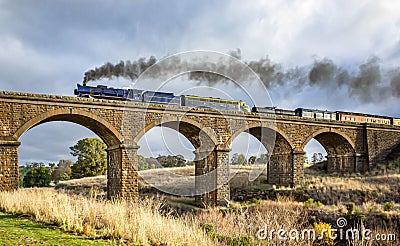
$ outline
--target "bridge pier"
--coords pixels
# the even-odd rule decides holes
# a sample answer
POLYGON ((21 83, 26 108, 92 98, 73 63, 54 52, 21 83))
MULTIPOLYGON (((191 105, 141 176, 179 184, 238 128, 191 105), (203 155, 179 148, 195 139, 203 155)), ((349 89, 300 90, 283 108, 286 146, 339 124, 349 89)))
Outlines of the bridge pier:
POLYGON ((365 154, 356 153, 355 152, 354 157, 355 172, 363 173, 369 171, 368 162, 368 161, 365 154))
POLYGON ((304 157, 306 153, 305 151, 301 150, 293 150, 292 154, 293 156, 293 168, 292 181, 291 186, 294 187, 298 186, 303 184, 304 170, 304 161, 305 163, 304 157))
POLYGON ((340 154, 336 155, 328 155, 327 158, 327 171, 330 172, 356 172, 357 170, 356 171, 357 168, 354 154, 340 154))
POLYGON ((225 201, 229 201, 230 199, 230 189, 229 178, 230 174, 229 167, 229 156, 230 148, 227 146, 217 146, 216 151, 217 174, 217 181, 216 179, 217 184, 217 188, 216 201, 217 205, 225 204, 225 201))
POLYGON ((107 183, 107 196, 109 199, 118 198, 127 198, 129 199, 138 197, 138 172, 137 174, 138 166, 137 151, 140 146, 134 145, 129 145, 121 144, 123 145, 109 147, 107 150, 108 160, 107 183))
POLYGON ((296 186, 302 184, 304 173, 303 167, 304 165, 304 156, 305 152, 301 150, 294 150, 290 153, 273 153, 270 158, 268 165, 268 174, 267 172, 268 179, 268 183, 272 185, 285 186, 295 187, 296 186))
POLYGON ((0 140, 0 191, 6 191, 15 190, 19 188, 19 177, 18 156, 18 148, 21 142, 15 141, 6 141, 0 140))
POLYGON ((195 200, 198 205, 203 206, 213 206, 218 205, 226 200, 229 201, 230 199, 229 172, 229 153, 230 149, 223 146, 218 146, 213 150, 196 150, 195 153, 196 156, 195 161, 195 185, 196 193, 195 200))
POLYGON ((356 172, 361 173, 365 172, 369 170, 367 158, 366 158, 365 154, 355 153, 353 154, 331 155, 327 155, 327 171, 330 172, 356 172))
POLYGON ((291 186, 292 184, 292 168, 293 158, 292 153, 273 153, 270 157, 268 165, 267 178, 268 183, 272 185, 283 186, 291 186))

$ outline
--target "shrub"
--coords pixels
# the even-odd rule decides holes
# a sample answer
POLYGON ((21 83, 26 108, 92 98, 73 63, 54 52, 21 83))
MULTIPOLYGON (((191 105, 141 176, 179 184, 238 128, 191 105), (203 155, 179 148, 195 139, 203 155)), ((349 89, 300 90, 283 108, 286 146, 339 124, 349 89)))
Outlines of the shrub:
POLYGON ((345 204, 346 207, 349 214, 350 214, 356 210, 356 206, 355 203, 349 203, 345 204))
POLYGON ((381 218, 386 219, 388 219, 388 213, 386 212, 381 212, 380 214, 381 218))
POLYGON ((212 238, 217 240, 217 241, 228 245, 243 246, 253 245, 253 238, 249 236, 240 236, 236 235, 232 236, 227 236, 214 233, 214 229, 213 225, 206 223, 201 223, 200 225, 206 233, 208 235, 212 238))
POLYGON ((250 201, 250 203, 258 204, 261 203, 262 199, 260 198, 255 198, 253 197, 250 201))
POLYGON ((394 206, 393 202, 385 202, 384 205, 384 211, 392 211, 394 206))
POLYGON ((371 205, 373 206, 370 206, 368 210, 370 211, 368 212, 373 212, 377 211, 377 207, 375 205, 371 205))
POLYGON ((314 199, 310 198, 304 203, 304 206, 307 208, 312 208, 319 207, 323 206, 322 202, 318 201, 314 201, 314 199))

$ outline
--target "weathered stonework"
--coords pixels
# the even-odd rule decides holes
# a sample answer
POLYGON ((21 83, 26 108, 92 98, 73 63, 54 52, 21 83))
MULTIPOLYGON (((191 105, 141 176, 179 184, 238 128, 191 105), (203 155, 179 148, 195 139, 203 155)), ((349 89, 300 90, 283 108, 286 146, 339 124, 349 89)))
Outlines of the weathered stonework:
POLYGON ((53 121, 69 121, 86 127, 99 136, 108 146, 108 198, 123 197, 131 198, 138 196, 137 176, 137 143, 142 136, 153 127, 162 125, 179 131, 192 143, 196 150, 195 184, 198 202, 207 205, 223 200, 229 200, 229 147, 234 139, 242 132, 247 132, 257 138, 266 148, 270 156, 270 162, 268 166, 268 180, 272 184, 294 187, 302 183, 303 176, 304 148, 310 140, 314 138, 321 143, 328 153, 328 169, 337 172, 364 172, 376 167, 389 155, 396 156, 392 151, 400 151, 400 127, 301 118, 294 116, 277 116, 269 114, 247 113, 226 111, 222 112, 209 109, 191 109, 187 107, 172 107, 161 105, 153 105, 96 99, 8 92, 0 91, 0 190, 18 189, 19 184, 18 171, 18 141, 25 132, 40 124, 53 121))
POLYGON ((13 190, 18 189, 19 185, 19 174, 18 165, 15 165, 15 163, 18 163, 18 147, 20 144, 20 142, 14 141, 0 141, 0 190, 13 190))

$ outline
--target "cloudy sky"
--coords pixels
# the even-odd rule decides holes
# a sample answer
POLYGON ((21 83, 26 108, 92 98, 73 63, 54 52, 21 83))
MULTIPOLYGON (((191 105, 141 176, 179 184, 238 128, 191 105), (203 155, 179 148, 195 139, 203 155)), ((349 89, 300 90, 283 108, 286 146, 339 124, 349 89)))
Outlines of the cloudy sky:
MULTIPOLYGON (((287 82, 269 86, 269 92, 273 104, 283 108, 307 107, 334 110, 348 110, 400 117, 399 98, 400 94, 392 91, 397 88, 400 92, 399 80, 391 80, 398 71, 400 55, 400 1, 320 1, 316 0, 282 1, 185 1, 72 1, 59 1, 49 0, 27 1, 0 0, 0 90, 16 91, 62 95, 72 95, 77 82, 81 82, 85 71, 108 62, 116 63, 121 60, 132 60, 153 55, 159 59, 176 53, 194 50, 210 50, 224 53, 240 48, 243 61, 256 61, 266 57, 284 71, 298 70, 305 72, 317 62, 328 58, 337 71, 347 71, 353 82, 338 84, 334 78, 326 83, 287 82), (378 68, 379 76, 368 77, 370 67, 378 68)), ((20 162, 35 161, 55 161, 71 158, 68 148, 81 138, 95 136, 91 132, 77 125, 57 122, 49 123, 33 128, 21 138, 20 162)), ((146 137, 154 155, 165 154, 168 148, 159 144, 160 130, 152 130, 146 137)), ((236 152, 248 144, 244 134, 231 146, 236 152)), ((128 86, 130 82, 122 79, 100 81, 111 86, 128 86)), ((192 147, 185 143, 185 150, 174 150, 189 156, 192 147)), ((164 131, 166 139, 179 139, 173 132, 164 131)), ((143 139, 141 153, 145 155, 151 155, 143 139)), ((250 139, 251 153, 259 147, 256 141, 250 139)), ((223 91, 224 85, 215 85, 223 91)))

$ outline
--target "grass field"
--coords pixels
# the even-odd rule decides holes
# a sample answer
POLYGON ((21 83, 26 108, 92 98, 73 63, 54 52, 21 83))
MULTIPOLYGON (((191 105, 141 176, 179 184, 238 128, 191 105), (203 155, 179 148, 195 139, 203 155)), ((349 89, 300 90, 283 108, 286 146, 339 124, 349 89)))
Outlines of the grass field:
POLYGON ((206 235, 196 222, 180 220, 162 212, 162 203, 151 199, 147 199, 135 201, 116 200, 112 201, 100 200, 56 191, 52 188, 42 188, 40 189, 22 189, 12 192, 0 192, 0 209, 8 213, 29 215, 36 221, 47 224, 55 225, 65 231, 70 231, 87 235, 94 238, 105 238, 118 241, 120 240, 127 241, 134 245, 181 245, 213 245, 213 241, 206 235))
POLYGON ((46 225, 35 222, 29 216, 23 215, 16 215, 1 213, 0 211, 0 245, 76 245, 116 245, 118 244, 105 240, 92 240, 87 238, 87 237, 65 232, 61 231, 57 226, 46 225))
MULTIPOLYGON (((94 238, 105 238, 134 245, 294 245, 326 245, 316 241, 281 241, 276 238, 268 241, 258 239, 257 235, 258 229, 266 227, 276 229, 280 228, 301 230, 315 228, 315 223, 324 222, 323 226, 335 226, 337 218, 346 217, 352 226, 368 226, 373 230, 373 234, 397 232, 400 215, 398 197, 400 176, 395 174, 363 176, 353 175, 331 177, 316 173, 306 173, 303 187, 294 190, 310 194, 317 198, 336 201, 333 203, 323 203, 330 206, 325 206, 314 201, 301 202, 290 196, 279 196, 274 200, 263 200, 254 198, 241 202, 232 201, 229 208, 218 207, 205 209, 193 206, 193 198, 154 195, 154 199, 144 194, 136 201, 108 201, 104 199, 107 178, 103 176, 61 182, 57 190, 52 188, 32 189, 24 189, 14 192, 0 192, 0 209, 8 213, 29 215, 33 220, 47 224, 43 226, 31 222, 25 217, 20 218, 3 213, 4 219, 23 219, 14 225, 21 224, 24 229, 30 228, 23 223, 30 223, 36 227, 61 233, 58 229, 76 233, 65 235, 78 238, 63 244, 61 237, 44 234, 44 239, 34 237, 37 233, 26 232, 21 229, 13 229, 2 237, 0 244, 10 241, 10 245, 34 245, 43 242, 53 246, 53 241, 60 245, 73 245, 75 240, 88 240, 83 245, 95 242, 78 236, 80 234, 94 238), (393 202, 388 210, 385 204, 374 200, 378 198, 393 202), (355 202, 358 197, 369 198, 366 202, 355 202), (346 199, 357 203, 353 206, 347 207, 346 199), (360 217, 361 223, 354 224, 360 217), (25 236, 18 236, 19 232, 25 236), (11 233, 16 230, 16 234, 11 233)), ((141 171, 139 183, 140 190, 152 191, 145 181, 150 180, 169 186, 175 186, 179 189, 185 189, 185 184, 193 185, 193 167, 141 171), (178 180, 168 179, 163 183, 163 179, 168 176, 167 172, 178 174, 188 181, 178 184, 178 180)), ((231 179, 231 188, 250 190, 259 189, 266 185, 266 177, 263 173, 257 180, 249 181, 248 177, 251 170, 246 167, 236 171, 236 176, 231 179)), ((348 241, 338 245, 363 245, 367 246, 388 245, 400 245, 395 242, 378 242, 348 241)), ((286 191, 278 187, 270 186, 268 190, 286 191)), ((112 241, 103 240, 96 244, 112 244, 112 241)), ((5 222, 13 227, 11 222, 5 222)), ((82 244, 78 241, 76 245, 82 244)))

